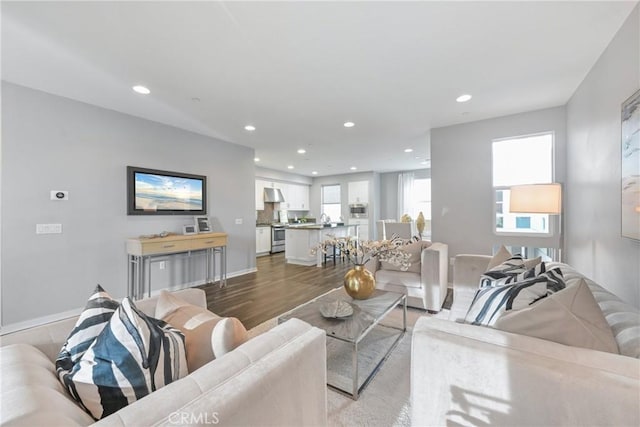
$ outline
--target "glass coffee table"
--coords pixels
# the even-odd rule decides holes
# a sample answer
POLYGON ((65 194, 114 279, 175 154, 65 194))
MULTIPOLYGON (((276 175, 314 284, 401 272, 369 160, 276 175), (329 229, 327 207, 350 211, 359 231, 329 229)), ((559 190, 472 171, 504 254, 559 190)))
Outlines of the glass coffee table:
POLYGON ((357 300, 350 297, 342 286, 294 309, 278 318, 278 324, 292 318, 297 318, 325 331, 328 338, 327 343, 327 382, 329 387, 350 397, 355 400, 368 384, 403 336, 406 331, 406 318, 407 310, 405 294, 378 290, 367 300, 357 300), (320 307, 338 300, 346 302, 353 308, 353 314, 343 318, 326 318, 321 314, 320 307), (403 307, 402 327, 388 325, 379 323, 400 303, 403 307))

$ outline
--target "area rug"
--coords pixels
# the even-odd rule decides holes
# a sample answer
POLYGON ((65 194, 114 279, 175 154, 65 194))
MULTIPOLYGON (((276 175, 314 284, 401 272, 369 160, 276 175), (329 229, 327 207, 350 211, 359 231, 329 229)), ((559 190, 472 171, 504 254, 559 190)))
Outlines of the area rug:
MULTIPOLYGON (((328 388, 327 394, 328 422, 329 426, 410 426, 410 369, 411 335, 415 322, 422 316, 432 316, 428 312, 417 309, 407 308, 407 331, 374 377, 356 401, 340 393, 328 388)), ((339 367, 332 366, 333 373, 329 372, 328 375, 339 375, 349 379, 351 362, 350 352, 345 355, 335 355, 332 362, 332 345, 329 339, 328 344, 329 363, 337 363, 339 367)), ((389 326, 402 326, 402 308, 396 308, 380 323, 389 326)), ((273 318, 259 325, 249 331, 249 336, 254 337, 276 326, 277 320, 273 318)), ((386 352, 387 347, 383 345, 381 350, 372 345, 373 351, 359 358, 359 364, 365 359, 376 359, 376 354, 386 352)), ((380 344, 387 344, 390 336, 382 332, 375 335, 374 344, 378 338, 380 344)), ((446 309, 435 316, 445 318, 449 315, 446 309)))

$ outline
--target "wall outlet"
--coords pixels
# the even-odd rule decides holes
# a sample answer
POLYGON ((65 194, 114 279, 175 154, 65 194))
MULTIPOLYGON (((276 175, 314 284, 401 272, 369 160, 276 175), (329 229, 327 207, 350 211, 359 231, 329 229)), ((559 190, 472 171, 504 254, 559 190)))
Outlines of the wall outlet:
POLYGON ((159 268, 160 270, 164 270, 166 267, 166 263, 165 261, 161 261, 160 263, 159 261, 159 268))

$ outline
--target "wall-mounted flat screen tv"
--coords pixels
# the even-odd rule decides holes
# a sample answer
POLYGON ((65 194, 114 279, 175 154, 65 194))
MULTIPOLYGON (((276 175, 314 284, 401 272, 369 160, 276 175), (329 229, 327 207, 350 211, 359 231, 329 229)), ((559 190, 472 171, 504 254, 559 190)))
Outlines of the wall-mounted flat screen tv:
POLYGON ((207 213, 206 182, 206 176, 127 166, 127 215, 203 215, 207 213))

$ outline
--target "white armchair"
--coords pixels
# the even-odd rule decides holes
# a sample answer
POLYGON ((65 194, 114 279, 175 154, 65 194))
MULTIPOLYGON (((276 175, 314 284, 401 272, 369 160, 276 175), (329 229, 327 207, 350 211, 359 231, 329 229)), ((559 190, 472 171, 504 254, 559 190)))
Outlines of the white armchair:
POLYGON ((406 246, 408 251, 416 250, 419 256, 415 256, 421 261, 412 265, 408 271, 401 271, 399 267, 373 259, 364 266, 375 275, 376 282, 376 288, 393 292, 404 293, 407 297, 407 302, 409 306, 437 312, 441 310, 447 291, 448 265, 448 245, 443 243, 432 243, 424 241, 419 241, 406 246))

